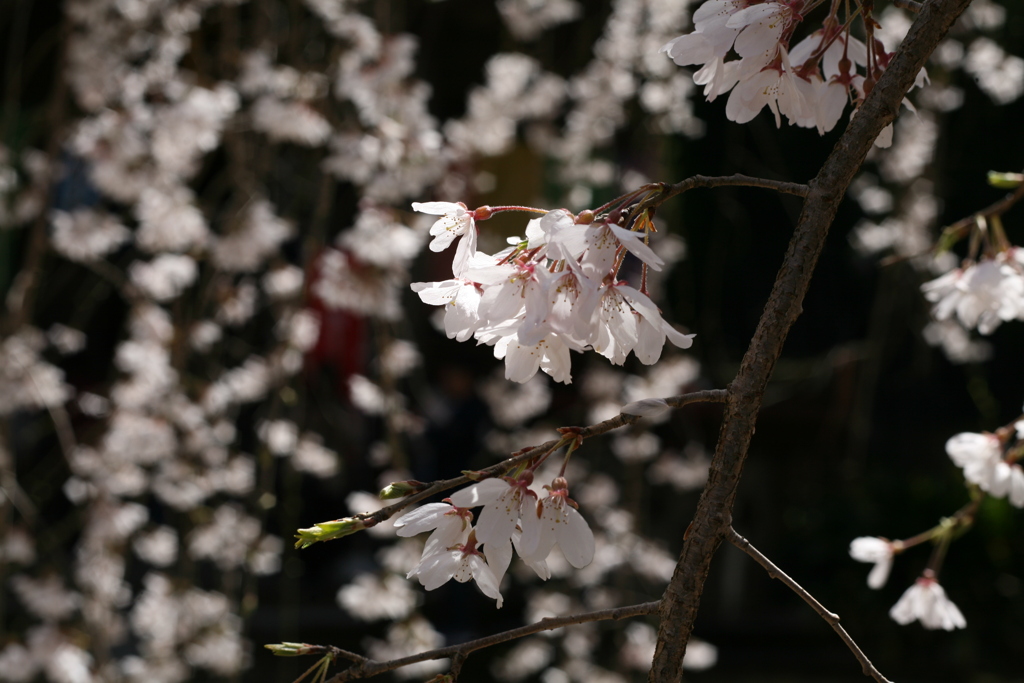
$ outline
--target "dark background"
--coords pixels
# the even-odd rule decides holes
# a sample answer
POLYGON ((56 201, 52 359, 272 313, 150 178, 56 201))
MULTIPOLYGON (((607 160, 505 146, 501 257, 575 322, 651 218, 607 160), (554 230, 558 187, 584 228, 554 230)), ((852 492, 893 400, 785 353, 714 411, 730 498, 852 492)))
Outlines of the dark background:
MULTIPOLYGON (((959 471, 944 453, 944 441, 957 432, 991 430, 1018 417, 1024 397, 1024 324, 1007 322, 991 336, 994 358, 983 364, 953 365, 920 338, 929 308, 917 289, 925 277, 905 262, 884 266, 853 251, 847 239, 862 213, 848 200, 837 215, 800 318, 789 336, 758 422, 735 512, 735 528, 833 611, 883 674, 896 681, 1022 681, 1020 654, 1024 640, 1024 549, 1020 512, 1003 500, 986 500, 974 528, 951 547, 941 582, 967 619, 968 629, 950 633, 894 624, 886 613, 927 563, 927 547, 899 556, 887 587, 873 592, 864 583, 869 567, 848 558, 849 540, 866 534, 904 539, 937 523, 969 500, 959 471)), ((698 333, 690 354, 702 362, 705 387, 726 387, 755 328, 799 210, 799 200, 756 189, 695 190, 663 207, 659 221, 688 242, 688 257, 673 271, 662 307, 667 319, 698 333)), ((855 660, 827 625, 795 596, 732 547, 723 547, 713 562, 695 634, 719 647, 718 666, 691 676, 701 681, 864 681, 855 660)), ((412 32, 420 40, 418 75, 433 84, 432 113, 442 119, 461 114, 467 88, 482 81, 484 61, 497 51, 523 50, 566 77, 583 66, 608 14, 607 3, 587 3, 585 16, 522 46, 509 37, 492 5, 474 0, 378 3, 375 10, 393 32, 412 32)), ((668 183, 693 174, 746 174, 799 182, 813 177, 843 128, 819 138, 813 131, 775 126, 766 113, 743 127, 725 120, 725 98, 695 105, 708 130, 701 140, 652 134, 638 109, 606 155, 616 162, 668 183)), ((376 541, 357 537, 286 553, 283 574, 261 580, 248 634, 255 644, 285 640, 330 643, 359 651, 362 636, 385 629, 355 622, 334 605, 334 592, 341 583, 368 567, 376 541)), ((952 223, 1003 196, 984 182, 987 170, 1021 170, 1024 100, 995 106, 962 71, 950 76, 965 92, 965 106, 942 116, 936 160, 926 171, 943 203, 940 224, 952 223)), ((0 5, 4 144, 16 148, 50 145, 59 92, 62 4, 51 0, 17 0, 0 5)), ((434 428, 410 448, 413 469, 434 477, 488 461, 478 435, 487 428, 486 409, 471 387, 495 366, 489 349, 455 344, 427 330, 427 311, 409 294, 409 329, 416 331, 428 362, 414 381, 448 395, 463 416, 455 429, 434 428)), ((346 407, 336 358, 311 365, 301 388, 312 417, 347 461, 345 475, 327 482, 292 483, 291 507, 267 524, 287 540, 296 526, 344 515, 344 493, 374 487, 374 474, 359 458, 382 426, 346 407)), ((498 613, 476 592, 450 587, 426 596, 426 612, 453 643, 519 624, 521 599, 507 593, 505 609, 498 613)), ((101 292, 78 317, 91 340, 88 352, 64 364, 71 382, 81 389, 100 387, 110 380, 109 360, 125 310, 101 292)), ((27 437, 16 454, 26 487, 54 520, 70 514, 57 492, 66 472, 49 436, 27 437)), ((562 189, 536 174, 543 161, 523 145, 504 158, 485 162, 498 177, 499 192, 473 199, 478 204, 557 198, 562 189)), ((675 554, 697 499, 655 487, 628 502, 647 532, 675 554)), ((272 194, 303 226, 316 184, 310 151, 282 150, 272 194)), ((69 320, 80 303, 70 295, 95 282, 77 267, 54 259, 36 305, 37 325, 69 320)), ((697 440, 713 448, 720 410, 696 405, 675 423, 657 428, 668 444, 697 440)), ((575 385, 555 388, 555 402, 544 424, 580 424, 586 418, 577 389, 587 369, 604 359, 573 355, 575 385)), ((309 662, 275 660, 258 650, 245 680, 292 680, 309 662)), ((7 287, 26 247, 24 233, 0 232, 0 286, 7 287)), ((994 37, 1011 53, 1024 46, 1024 8, 1007 0, 1008 22, 994 37)), ((356 207, 352 190, 338 185, 327 225, 344 226, 356 207)), ((1024 243, 1024 214, 1018 207, 1004 220, 1011 242, 1024 243)), ((463 677, 486 681, 488 653, 471 656, 463 677)), ((425 251, 412 279, 436 279, 440 267, 425 251)), ((623 467, 595 446, 594 465, 621 477, 623 467)), ((660 586, 631 586, 637 601, 658 598, 660 586)), ((67 538, 40 539, 40 549, 61 547, 67 538)), ((213 22, 201 38, 215 43, 218 27, 213 22)), ((15 614, 5 628, 17 632, 21 624, 15 614)), ((603 627, 609 645, 622 637, 603 627)))

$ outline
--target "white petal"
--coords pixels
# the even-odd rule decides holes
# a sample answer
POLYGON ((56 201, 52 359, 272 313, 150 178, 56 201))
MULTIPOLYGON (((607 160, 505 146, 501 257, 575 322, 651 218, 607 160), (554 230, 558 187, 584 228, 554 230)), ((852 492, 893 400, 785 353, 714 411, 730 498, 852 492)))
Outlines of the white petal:
POLYGON ((478 555, 472 555, 468 559, 472 574, 482 592, 489 597, 496 599, 497 602, 496 607, 501 609, 503 602, 503 598, 499 590, 499 584, 498 580, 486 562, 478 555))
POLYGON ((509 542, 494 544, 485 546, 484 554, 488 564, 492 570, 499 584, 507 569, 511 562, 513 551, 511 540, 509 542))
POLYGON ((551 576, 551 572, 545 560, 532 560, 524 556, 521 550, 521 541, 522 535, 520 531, 516 530, 512 536, 512 543, 521 558, 542 580, 547 581, 551 576))
POLYGON ((427 202, 421 203, 413 202, 412 207, 415 211, 435 215, 456 214, 459 210, 463 210, 461 206, 455 203, 447 202, 438 202, 427 202))
POLYGON ((446 513, 452 510, 452 506, 445 503, 430 503, 406 513, 394 521, 394 526, 398 528, 397 535, 405 537, 410 537, 436 528, 441 518, 446 513))
POLYGON ((665 262, 644 243, 639 233, 609 224, 608 227, 623 246, 632 253, 656 271, 660 271, 665 262))
POLYGON ((517 491, 510 489, 496 501, 484 507, 481 512, 477 526, 477 538, 481 543, 497 545, 504 542, 510 538, 519 518, 521 499, 521 495, 517 495, 517 491))
POLYGON ((545 559, 548 555, 555 542, 552 525, 545 515, 551 513, 550 499, 546 498, 525 509, 521 518, 522 535, 517 550, 522 558, 532 561, 540 561, 545 559))
POLYGON ((594 558, 595 548, 595 540, 592 532, 582 515, 571 506, 567 505, 564 508, 564 517, 561 524, 556 527, 555 531, 560 548, 571 565, 576 568, 581 568, 590 564, 594 558))
POLYGON ((470 259, 476 252, 478 237, 477 231, 474 225, 470 223, 457 248, 453 261, 453 275, 456 277, 461 277, 468 271, 470 259))
POLYGON ((870 588, 875 589, 880 589, 886 584, 893 562, 891 555, 877 562, 868 576, 867 583, 870 588))
POLYGON ((428 538, 423 551, 423 556, 437 552, 441 552, 466 542, 470 528, 470 524, 462 518, 456 515, 447 515, 441 521, 434 532, 428 538))
POLYGON ((416 575, 426 590, 433 590, 448 582, 458 569, 462 559, 462 552, 458 550, 435 553, 423 558, 420 563, 410 574, 407 578, 416 575))
POLYGON ((496 500, 510 488, 509 483, 502 478, 490 478, 473 484, 452 494, 449 498, 456 507, 472 508, 488 504, 496 500))

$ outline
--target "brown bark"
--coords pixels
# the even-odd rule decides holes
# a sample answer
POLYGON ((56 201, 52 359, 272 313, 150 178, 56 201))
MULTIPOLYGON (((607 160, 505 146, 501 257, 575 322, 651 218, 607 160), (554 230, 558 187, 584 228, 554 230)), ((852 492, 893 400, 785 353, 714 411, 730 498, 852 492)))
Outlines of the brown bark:
POLYGON ((848 186, 882 128, 895 118, 900 104, 926 60, 971 0, 929 0, 924 5, 892 62, 845 131, 815 179, 811 181, 809 193, 769 299, 737 375, 729 387, 723 422, 707 482, 672 578, 662 601, 658 642, 648 680, 652 683, 666 683, 682 680, 682 659, 689 640, 712 557, 730 529, 734 499, 762 397, 789 330, 802 310, 802 302, 831 223, 848 186))

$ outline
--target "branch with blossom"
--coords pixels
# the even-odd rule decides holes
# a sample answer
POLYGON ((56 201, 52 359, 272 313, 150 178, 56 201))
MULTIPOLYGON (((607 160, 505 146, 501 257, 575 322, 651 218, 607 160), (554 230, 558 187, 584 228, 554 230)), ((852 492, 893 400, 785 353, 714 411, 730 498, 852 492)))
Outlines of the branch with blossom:
POLYGON ((695 403, 723 403, 726 397, 726 390, 705 390, 662 399, 650 399, 625 406, 619 415, 587 427, 564 427, 559 430, 564 436, 539 445, 525 448, 508 458, 487 468, 449 479, 429 483, 417 482, 395 482, 381 491, 381 499, 401 497, 400 501, 371 513, 363 513, 346 518, 320 523, 309 528, 298 530, 296 547, 303 548, 315 543, 340 538, 381 523, 406 508, 452 488, 490 477, 500 476, 526 461, 543 460, 562 447, 639 422, 641 418, 659 414, 669 408, 679 408, 695 403))
POLYGON ((811 188, 765 310, 735 379, 730 385, 723 422, 709 478, 679 558, 676 570, 662 603, 659 640, 649 678, 652 683, 681 678, 682 660, 697 612, 710 562, 731 524, 732 507, 764 391, 789 330, 802 310, 802 303, 824 241, 843 195, 881 130, 892 121, 906 92, 910 89, 928 57, 970 0, 932 0, 922 9, 905 40, 814 180, 808 184, 811 188))
POLYGON ((728 541, 752 558, 766 570, 771 578, 779 580, 793 591, 819 614, 833 629, 840 637, 861 664, 864 675, 872 678, 879 683, 892 683, 878 671, 845 629, 840 624, 840 619, 838 615, 828 610, 806 590, 779 568, 757 549, 744 537, 730 527, 728 533, 728 541))

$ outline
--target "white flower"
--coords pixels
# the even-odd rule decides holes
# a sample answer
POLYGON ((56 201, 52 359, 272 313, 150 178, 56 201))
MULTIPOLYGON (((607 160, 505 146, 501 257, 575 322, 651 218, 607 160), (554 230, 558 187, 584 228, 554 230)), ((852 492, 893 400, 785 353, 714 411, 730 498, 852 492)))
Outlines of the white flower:
POLYGON ((893 559, 894 547, 893 543, 884 539, 875 537, 858 537, 851 542, 849 552, 852 558, 861 562, 869 562, 875 564, 867 579, 868 586, 874 589, 879 589, 885 584, 891 569, 893 559))
POLYGON ((550 334, 533 345, 524 345, 518 342, 514 336, 502 336, 495 345, 495 358, 506 360, 506 379, 521 383, 529 381, 540 368, 556 381, 567 384, 571 382, 571 371, 570 346, 566 337, 550 334))
POLYGON ((423 302, 430 305, 444 306, 445 315, 444 320, 445 331, 448 338, 463 341, 467 341, 480 326, 478 311, 481 299, 481 292, 474 283, 467 280, 453 279, 440 282, 422 283, 411 283, 411 289, 418 293, 423 302))
POLYGON ((956 465, 963 469, 964 477, 970 482, 976 484, 983 490, 996 497, 1007 497, 1015 507, 1024 507, 1024 471, 1018 463, 1009 463, 1004 460, 1002 444, 996 435, 987 433, 960 433, 950 438, 946 445, 947 452, 956 465))
POLYGON ((462 508, 471 508, 483 505, 484 509, 480 513, 476 529, 476 535, 480 542, 496 546, 507 542, 511 537, 524 507, 537 496, 529 487, 534 477, 531 472, 525 472, 516 479, 502 478, 486 479, 454 493, 450 498, 453 505, 462 508))
POLYGON ((433 530, 423 550, 423 557, 453 546, 468 532, 473 516, 469 509, 456 507, 448 503, 430 503, 415 509, 403 515, 394 522, 398 536, 411 537, 427 531, 433 530))
POLYGON ((589 565, 593 561, 595 550, 595 540, 588 524, 575 508, 575 503, 569 499, 566 480, 558 476, 553 482, 548 496, 538 501, 536 507, 524 511, 522 518, 523 533, 519 548, 521 557, 532 562, 545 560, 556 542, 572 566, 579 568, 589 565))
POLYGON ((987 259, 962 269, 953 270, 921 286, 926 299, 934 303, 933 314, 937 320, 946 320, 955 314, 961 323, 968 329, 977 328, 980 333, 986 335, 992 333, 1001 323, 1024 315, 1024 277, 1014 265, 1006 263, 1008 259, 1005 252, 995 259, 987 259))
POLYGON ((738 123, 745 123, 751 121, 766 104, 774 114, 777 127, 781 126, 781 115, 785 115, 791 123, 798 123, 814 120, 813 111, 809 106, 791 66, 785 49, 781 49, 781 66, 766 68, 741 81, 730 95, 726 108, 727 118, 738 123))
POLYGON ((779 53, 781 37, 793 21, 793 9, 783 4, 768 2, 750 6, 735 13, 726 21, 726 27, 732 29, 742 29, 735 40, 734 49, 743 60, 741 75, 755 73, 772 62, 779 53))
POLYGON ((966 620, 954 603, 947 598, 943 589, 935 579, 927 577, 921 577, 907 590, 889 612, 891 618, 901 625, 906 625, 918 619, 925 629, 943 629, 948 631, 966 627, 966 620))
POLYGON ((467 270, 469 259, 476 253, 477 235, 474 217, 474 213, 469 211, 463 203, 439 202, 414 203, 411 205, 415 211, 441 216, 430 229, 430 235, 434 237, 429 246, 431 251, 440 252, 447 248, 457 236, 464 236, 457 249, 453 264, 453 274, 458 278, 467 270))
POLYGON ((498 609, 503 605, 503 598, 499 591, 499 580, 487 560, 477 549, 480 544, 473 530, 470 530, 463 543, 457 544, 449 548, 444 548, 423 557, 418 565, 408 573, 407 578, 417 577, 426 590, 434 590, 453 578, 462 584, 474 578, 483 593, 489 597, 496 599, 498 609))

